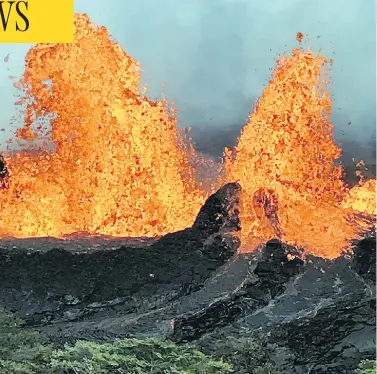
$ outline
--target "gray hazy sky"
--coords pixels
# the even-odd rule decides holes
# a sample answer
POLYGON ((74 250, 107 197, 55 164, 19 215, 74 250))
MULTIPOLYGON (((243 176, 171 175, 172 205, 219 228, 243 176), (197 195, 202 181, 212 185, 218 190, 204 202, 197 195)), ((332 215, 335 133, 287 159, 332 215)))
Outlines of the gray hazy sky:
MULTIPOLYGON (((239 126, 244 123, 255 99, 259 96, 269 78, 277 56, 297 46, 295 38, 297 30, 308 36, 309 44, 314 50, 321 49, 326 57, 335 59, 332 71, 333 119, 336 137, 339 142, 355 140, 366 143, 375 138, 376 120, 376 59, 375 2, 371 0, 155 0, 109 0, 103 1, 75 0, 75 11, 87 13, 96 24, 105 25, 126 51, 141 62, 143 70, 143 82, 148 84, 149 96, 155 97, 164 92, 169 100, 175 100, 179 111, 180 125, 205 128, 213 128, 239 126)), ((16 116, 16 123, 21 120, 14 108, 15 90, 8 76, 21 76, 24 65, 24 57, 30 45, 0 44, 0 128, 6 128, 0 134, 1 149, 5 149, 5 140, 12 135, 12 117, 16 116), (8 63, 2 59, 9 54, 8 63)))

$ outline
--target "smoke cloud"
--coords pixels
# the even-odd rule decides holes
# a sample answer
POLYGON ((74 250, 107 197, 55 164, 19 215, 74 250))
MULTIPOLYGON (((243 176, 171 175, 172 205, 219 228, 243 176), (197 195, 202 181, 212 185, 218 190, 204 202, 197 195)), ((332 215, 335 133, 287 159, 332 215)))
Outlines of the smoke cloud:
MULTIPOLYGON (((174 100, 179 113, 180 126, 192 126, 193 136, 201 150, 219 157, 225 144, 232 147, 253 105, 269 79, 277 57, 297 46, 296 32, 302 32, 308 45, 315 51, 321 50, 324 56, 335 59, 331 72, 332 83, 331 92, 334 102, 332 119, 335 126, 336 141, 343 146, 345 151, 344 159, 348 162, 354 157, 364 158, 368 162, 375 162, 376 113, 376 42, 374 0, 284 0, 193 0, 187 1, 165 0, 111 0, 95 3, 90 0, 75 0, 76 12, 87 12, 94 22, 108 27, 114 37, 128 53, 140 61, 143 69, 143 83, 148 85, 148 97, 160 97, 163 92, 169 101, 174 100)), ((0 62, 1 99, 0 103, 1 121, 5 130, 0 140, 2 144, 11 133, 10 120, 15 115, 12 83, 7 76, 22 74, 23 58, 29 46, 21 45, 0 45, 0 58, 9 54, 9 61, 0 62)))

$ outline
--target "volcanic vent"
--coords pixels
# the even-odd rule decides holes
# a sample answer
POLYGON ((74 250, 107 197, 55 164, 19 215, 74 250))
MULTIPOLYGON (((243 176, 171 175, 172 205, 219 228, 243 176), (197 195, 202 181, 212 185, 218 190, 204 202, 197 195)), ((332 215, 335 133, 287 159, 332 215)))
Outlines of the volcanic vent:
MULTIPOLYGON (((0 193, 0 235, 17 237, 62 236, 76 232, 134 237, 146 236, 153 237, 183 229, 192 225, 201 206, 209 195, 195 179, 195 161, 201 158, 183 136, 177 127, 174 109, 168 109, 165 102, 154 102, 139 94, 140 72, 138 63, 124 52, 111 38, 107 28, 94 26, 86 15, 75 15, 75 40, 74 44, 36 45, 27 53, 25 73, 19 83, 25 94, 20 103, 25 107, 25 124, 16 134, 24 150, 6 156, 7 169, 2 177, 4 185, 0 193)), ((349 245, 351 240, 361 236, 370 227, 375 209, 375 180, 348 190, 342 181, 341 168, 334 164, 341 152, 334 142, 330 120, 331 102, 328 92, 325 71, 328 64, 325 58, 297 48, 291 55, 279 58, 271 80, 256 104, 234 150, 225 150, 224 173, 213 186, 213 192, 226 182, 238 182, 243 190, 241 213, 243 251, 249 251, 272 238, 277 237, 289 244, 301 247, 324 257, 337 258, 349 245)))

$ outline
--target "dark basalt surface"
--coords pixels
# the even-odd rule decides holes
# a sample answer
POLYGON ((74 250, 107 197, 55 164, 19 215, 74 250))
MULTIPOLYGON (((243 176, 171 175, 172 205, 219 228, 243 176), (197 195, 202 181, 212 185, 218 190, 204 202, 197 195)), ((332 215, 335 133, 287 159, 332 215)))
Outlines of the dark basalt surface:
POLYGON ((360 359, 375 359, 376 333, 376 294, 374 273, 376 268, 375 257, 376 242, 374 237, 369 237, 355 244, 355 255, 351 260, 343 257, 330 261, 307 255, 303 264, 297 259, 291 271, 291 275, 286 274, 285 278, 280 275, 285 261, 269 262, 266 273, 258 274, 258 267, 265 261, 266 249, 262 254, 251 277, 270 279, 277 285, 278 293, 274 295, 270 292, 268 286, 261 289, 269 298, 268 304, 260 303, 256 311, 254 307, 256 302, 254 287, 243 286, 243 313, 236 320, 224 327, 202 337, 198 342, 199 346, 207 352, 214 352, 216 347, 230 336, 241 338, 257 336, 264 343, 287 349, 290 355, 288 362, 281 366, 282 373, 313 373, 317 374, 332 373, 355 373, 360 359))
POLYGON ((237 320, 241 317, 252 313, 261 308, 265 307, 274 299, 283 294, 286 288, 288 281, 301 272, 304 262, 296 256, 290 261, 287 256, 288 252, 277 239, 267 242, 261 258, 258 262, 253 272, 256 278, 251 278, 245 281, 243 285, 235 292, 228 297, 223 298, 212 303, 206 307, 195 313, 181 316, 174 320, 174 328, 171 338, 177 342, 186 342, 195 340, 219 327, 224 327, 237 320))
POLYGON ((354 254, 352 262, 352 268, 361 276, 366 280, 372 284, 376 284, 376 237, 370 237, 360 241, 360 242, 356 244, 354 250, 354 254))
POLYGON ((78 249, 70 250, 70 241, 55 241, 51 239, 45 239, 52 250, 39 249, 38 240, 7 240, 0 244, 0 303, 21 316, 31 325, 73 320, 86 320, 103 314, 114 315, 119 312, 125 313, 140 312, 158 307, 192 292, 202 287, 204 280, 235 253, 239 245, 239 241, 231 235, 232 230, 239 230, 239 221, 226 211, 234 210, 238 200, 239 186, 235 184, 227 184, 210 198, 199 213, 197 219, 192 228, 167 235, 151 243, 147 242, 125 246, 115 249, 108 249, 106 241, 97 239, 97 249, 83 252, 83 238, 78 249), (202 214, 209 227, 200 224, 202 214), (26 243, 32 248, 24 248, 26 243), (233 220, 228 222, 228 216, 233 220))
MULTIPOLYGON (((264 347, 274 346, 275 351, 283 349, 287 356, 276 360, 276 367, 283 373, 354 373, 360 360, 375 357, 375 290, 376 244, 374 236, 355 243, 354 255, 330 261, 307 255, 274 239, 249 254, 236 254, 238 246, 240 186, 234 182, 226 185, 208 199, 191 228, 156 239, 137 239, 73 236, 66 240, 49 238, 29 239, 4 239, 0 241, 0 305, 26 319, 29 326, 45 333, 58 344, 78 339, 109 340, 119 337, 165 337, 182 344, 192 344, 209 353, 218 354, 220 348, 229 338, 242 339, 256 338, 264 347)), ((253 367, 249 367, 239 373, 252 373, 253 367)))

